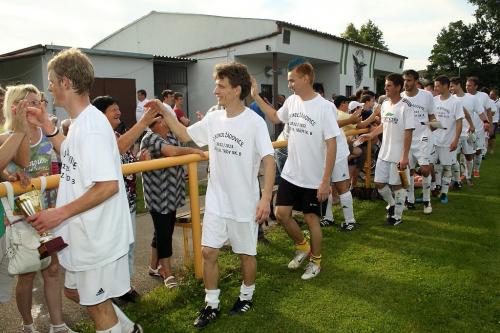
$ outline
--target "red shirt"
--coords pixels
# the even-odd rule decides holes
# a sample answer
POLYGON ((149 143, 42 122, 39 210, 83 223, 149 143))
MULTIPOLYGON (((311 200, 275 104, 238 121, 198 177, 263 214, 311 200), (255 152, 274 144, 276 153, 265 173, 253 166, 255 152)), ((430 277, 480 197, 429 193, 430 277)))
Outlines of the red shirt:
POLYGON ((181 109, 175 108, 174 111, 176 115, 179 122, 181 122, 181 118, 185 116, 184 112, 181 109))

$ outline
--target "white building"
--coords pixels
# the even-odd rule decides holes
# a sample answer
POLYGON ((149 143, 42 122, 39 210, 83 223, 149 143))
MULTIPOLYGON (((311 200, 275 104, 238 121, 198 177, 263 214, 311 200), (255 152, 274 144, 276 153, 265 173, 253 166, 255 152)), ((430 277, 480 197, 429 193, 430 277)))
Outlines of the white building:
POLYGON ((193 58, 198 61, 188 66, 188 74, 189 90, 187 95, 189 106, 189 115, 192 119, 196 110, 205 110, 217 102, 212 94, 213 86, 212 72, 215 64, 236 61, 247 65, 251 73, 261 85, 261 90, 270 97, 280 94, 290 95, 287 85, 286 65, 293 58, 299 56, 306 57, 315 67, 316 81, 323 84, 327 99, 333 93, 338 94, 351 95, 361 88, 376 90, 377 78, 392 72, 401 73, 406 57, 394 53, 347 40, 339 37, 286 22, 264 19, 223 17, 208 15, 157 12, 153 11, 95 44, 92 48, 193 58))

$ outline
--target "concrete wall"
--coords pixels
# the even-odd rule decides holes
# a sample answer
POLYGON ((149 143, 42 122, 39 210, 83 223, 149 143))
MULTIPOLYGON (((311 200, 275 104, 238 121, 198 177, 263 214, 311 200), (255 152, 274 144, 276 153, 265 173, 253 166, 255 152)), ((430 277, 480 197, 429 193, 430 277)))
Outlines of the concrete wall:
POLYGON ((42 57, 39 55, 21 59, 15 59, 8 61, 0 62, 0 85, 4 86, 20 83, 31 83, 43 91, 45 86, 43 76, 43 68, 42 57))
POLYGON ((162 13, 154 12, 139 20, 96 45, 95 48, 102 49, 154 54, 168 56, 175 56, 208 48, 267 34, 277 30, 275 21, 269 20, 234 18, 192 14, 162 13))
MULTIPOLYGON (((3 86, 19 82, 22 83, 32 83, 45 93, 49 101, 48 112, 57 115, 59 119, 65 119, 68 117, 65 111, 61 108, 55 108, 52 103, 52 97, 48 90, 48 81, 47 64, 57 52, 49 50, 46 54, 27 58, 15 59, 4 62, 0 62, 0 83, 3 86)), ((102 78, 122 78, 135 79, 137 89, 144 88, 152 97, 154 89, 153 59, 139 59, 111 56, 89 55, 94 66, 95 76, 102 78)))

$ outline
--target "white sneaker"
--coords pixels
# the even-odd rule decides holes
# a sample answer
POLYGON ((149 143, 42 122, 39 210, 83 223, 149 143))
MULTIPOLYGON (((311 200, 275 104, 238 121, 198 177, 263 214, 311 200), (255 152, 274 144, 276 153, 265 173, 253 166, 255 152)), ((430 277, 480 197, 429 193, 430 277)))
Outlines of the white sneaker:
POLYGON ((302 263, 305 259, 309 257, 309 252, 302 251, 296 250, 295 253, 295 257, 289 262, 288 267, 290 269, 295 269, 299 268, 302 263))
POLYGON ((424 202, 424 206, 423 210, 424 214, 431 214, 432 212, 432 207, 430 201, 428 202, 424 202))
POLYGON ((305 271, 301 277, 304 280, 308 280, 313 278, 317 275, 318 275, 321 269, 320 266, 319 266, 312 262, 309 262, 307 266, 306 267, 305 271))

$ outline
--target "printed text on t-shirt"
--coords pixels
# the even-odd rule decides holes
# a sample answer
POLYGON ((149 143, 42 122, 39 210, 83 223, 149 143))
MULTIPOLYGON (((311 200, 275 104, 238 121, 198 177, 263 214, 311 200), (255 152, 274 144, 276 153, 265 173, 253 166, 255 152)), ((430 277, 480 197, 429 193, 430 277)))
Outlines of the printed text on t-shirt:
POLYGON ((60 175, 61 179, 72 183, 70 184, 75 184, 75 180, 72 176, 71 172, 72 170, 76 170, 77 166, 77 162, 75 161, 74 157, 70 155, 69 150, 70 149, 65 149, 62 156, 61 176, 60 175))

